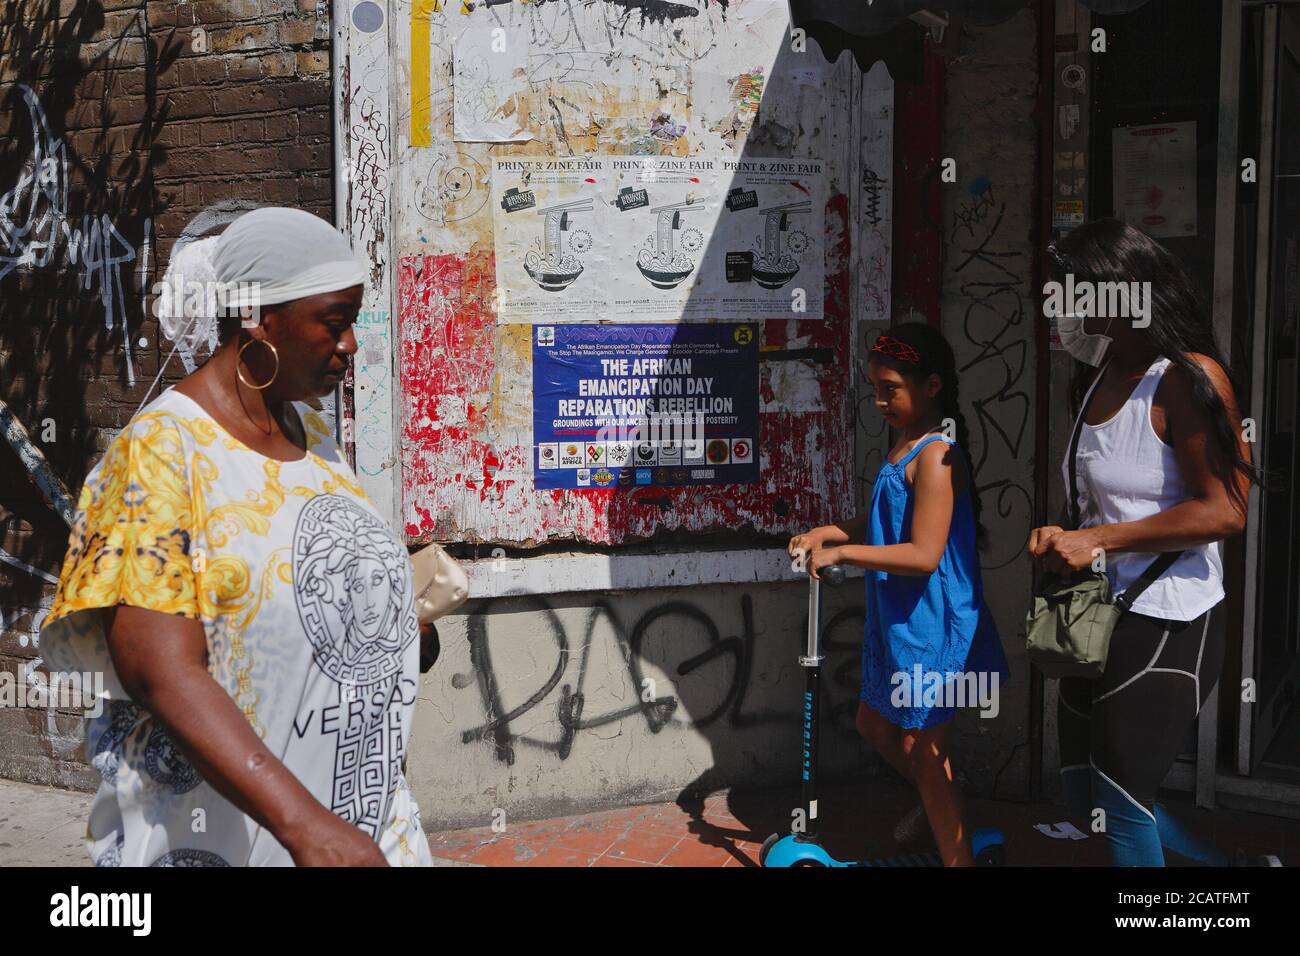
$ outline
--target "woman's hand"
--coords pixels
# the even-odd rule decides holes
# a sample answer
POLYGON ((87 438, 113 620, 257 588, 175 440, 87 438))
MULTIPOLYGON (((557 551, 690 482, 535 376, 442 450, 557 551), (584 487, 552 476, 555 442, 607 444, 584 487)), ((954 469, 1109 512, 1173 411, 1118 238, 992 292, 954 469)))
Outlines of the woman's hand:
POLYGON ((291 855, 297 867, 386 867, 388 863, 378 846, 366 833, 329 811, 324 811, 313 816, 308 824, 297 827, 282 842, 291 855))
POLYGON ((841 549, 836 547, 818 549, 811 552, 806 559, 806 570, 812 578, 820 580, 820 571, 830 566, 841 563, 841 549))
POLYGON ((1027 549, 1030 555, 1036 560, 1043 559, 1047 541, 1056 534, 1065 531, 1061 525, 1051 525, 1032 529, 1027 549))
POLYGON ((1034 540, 1034 535, 1038 535, 1037 548, 1045 568, 1056 573, 1073 573, 1092 566, 1099 554, 1104 555, 1100 534, 1094 527, 1069 532, 1059 528, 1036 529, 1031 536, 1031 551, 1034 540), (1045 536, 1039 534, 1044 531, 1051 531, 1045 536))
POLYGON ((792 537, 788 543, 787 552, 792 559, 804 560, 813 552, 828 546, 846 545, 854 541, 861 541, 864 537, 868 515, 864 513, 847 520, 814 528, 807 532, 792 537))
POLYGON ((1049 559, 1047 555, 1047 543, 1053 535, 1057 535, 1066 530, 1059 524, 1047 524, 1030 532, 1030 545, 1028 549, 1030 555, 1044 571, 1051 571, 1055 574, 1060 574, 1062 566, 1056 560, 1056 555, 1049 559))

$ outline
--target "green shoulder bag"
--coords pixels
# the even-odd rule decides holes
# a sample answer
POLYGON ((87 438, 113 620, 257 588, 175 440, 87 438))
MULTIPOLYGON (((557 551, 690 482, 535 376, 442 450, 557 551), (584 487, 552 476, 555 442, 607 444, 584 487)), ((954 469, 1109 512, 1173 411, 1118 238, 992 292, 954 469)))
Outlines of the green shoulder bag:
MULTIPOLYGON (((1120 617, 1145 590, 1178 559, 1182 551, 1162 553, 1123 594, 1113 598, 1107 576, 1099 571, 1085 570, 1066 577, 1050 574, 1044 576, 1034 594, 1032 607, 1026 618, 1026 650, 1030 662, 1049 678, 1075 677, 1096 678, 1103 675, 1112 634, 1120 617)), ((1074 528, 1079 526, 1076 462, 1078 438, 1092 392, 1091 388, 1076 419, 1069 450, 1070 517, 1074 528)))

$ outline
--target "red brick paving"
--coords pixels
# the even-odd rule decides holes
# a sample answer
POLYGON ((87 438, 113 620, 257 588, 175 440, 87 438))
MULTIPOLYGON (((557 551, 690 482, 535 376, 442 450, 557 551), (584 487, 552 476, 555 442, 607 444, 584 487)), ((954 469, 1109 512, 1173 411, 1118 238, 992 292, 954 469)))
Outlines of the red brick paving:
MULTIPOLYGON (((433 855, 488 866, 520 866, 757 867, 759 846, 769 833, 789 828, 790 814, 782 806, 798 806, 797 794, 780 791, 733 793, 710 796, 691 813, 674 803, 652 804, 540 821, 509 823, 505 832, 496 834, 490 826, 429 834, 433 855)), ((875 779, 822 794, 821 839, 827 850, 838 859, 875 858, 897 854, 890 835, 897 820, 917 802, 911 790, 885 779, 875 779)), ((1065 821, 1064 810, 1048 803, 1018 803, 968 798, 968 815, 974 827, 996 827, 1004 831, 1008 864, 1038 866, 1105 866, 1103 840, 1091 835, 1085 840, 1053 839, 1033 829, 1035 824, 1065 821)), ((1162 800, 1195 831, 1213 839, 1227 851, 1240 847, 1252 853, 1275 853, 1288 863, 1287 850, 1300 857, 1300 821, 1223 809, 1204 811, 1162 796, 1162 800)), ((1169 866, 1181 863, 1170 855, 1169 866)))

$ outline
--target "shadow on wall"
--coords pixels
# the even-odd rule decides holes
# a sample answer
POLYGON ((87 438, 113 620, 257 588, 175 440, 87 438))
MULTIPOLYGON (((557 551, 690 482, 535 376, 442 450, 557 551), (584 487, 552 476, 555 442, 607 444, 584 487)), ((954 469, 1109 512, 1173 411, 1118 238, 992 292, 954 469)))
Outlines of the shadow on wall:
MULTIPOLYGON (((94 0, 9 0, 0 14, 0 397, 74 495, 98 450, 95 429, 120 427, 135 409, 130 398, 151 380, 158 363, 156 325, 146 316, 144 295, 152 281, 156 258, 153 223, 163 209, 152 172, 166 152, 155 140, 167 120, 167 106, 159 107, 155 78, 178 58, 181 40, 149 35, 145 7, 107 12, 94 0)), ((0 446, 0 548, 29 567, 57 573, 68 531, 34 486, 19 453, 30 456, 31 448, 9 448, 0 446)), ((10 561, 0 565, 0 574, 10 575, 6 605, 35 607, 47 583, 10 561)))
MULTIPOLYGON (((449 674, 442 691, 453 700, 472 692, 480 722, 459 732, 459 746, 483 746, 500 765, 563 769, 573 755, 579 772, 592 761, 601 768, 607 800, 623 801, 655 796, 657 780, 677 779, 698 752, 682 735, 703 739, 713 759, 678 792, 677 804, 694 819, 693 829, 709 842, 754 838, 721 831, 705 821, 705 801, 712 793, 728 789, 731 814, 760 841, 775 826, 788 828, 790 808, 769 806, 758 794, 797 784, 801 757, 800 703, 804 676, 797 664, 806 633, 806 613, 773 613, 774 595, 755 597, 739 589, 714 590, 707 602, 635 594, 587 603, 532 595, 483 600, 466 618, 470 669, 449 674), (614 751, 605 741, 626 734, 633 740, 616 748, 652 779, 620 781, 614 751), (525 641, 508 619, 519 613, 531 616, 525 641)), ((822 764, 830 776, 860 773, 864 764, 880 764, 855 731, 864 607, 855 595, 828 601, 823 636, 822 764)), ((534 806, 530 811, 551 814, 590 808, 581 797, 572 806, 534 806)), ((799 586, 782 588, 782 597, 802 592, 799 586)))
MULTIPOLYGON (((737 175, 727 184, 728 204, 717 215, 741 218, 749 227, 743 251, 725 230, 714 230, 695 254, 689 254, 689 216, 680 223, 683 246, 676 258, 700 272, 726 276, 730 295, 765 303, 756 325, 759 342, 758 434, 740 436, 757 444, 758 480, 749 485, 699 485, 673 497, 654 487, 627 492, 657 506, 716 508, 721 526, 736 533, 764 529, 749 546, 784 548, 788 533, 852 516, 856 507, 851 436, 856 405, 849 300, 848 183, 834 167, 843 154, 823 130, 823 105, 791 78, 807 63, 782 37, 769 70, 740 74, 731 85, 735 111, 727 117, 738 160, 775 159, 822 161, 822 172, 791 172, 786 186, 755 186, 752 208, 746 208, 744 178, 737 175)), ((678 599, 655 605, 630 626, 626 658, 636 687, 642 661, 654 664, 673 680, 678 717, 707 741, 713 763, 682 788, 676 799, 704 843, 726 844, 730 839, 762 840, 771 830, 789 831, 791 806, 772 808, 759 793, 796 784, 802 761, 801 705, 805 676, 796 662, 807 636, 807 584, 778 588, 791 609, 756 627, 753 596, 738 590, 710 590, 706 606, 678 599), (728 808, 748 834, 728 834, 704 820, 705 800, 717 791, 728 790, 728 808), (738 616, 728 604, 739 601, 740 635, 722 637, 709 612, 720 611, 729 622, 738 616), (753 685, 757 661, 772 675, 764 689, 753 685), (765 646, 760 650, 754 637, 762 632, 765 646)), ((864 762, 881 763, 855 732, 864 613, 860 597, 832 613, 846 598, 827 596, 824 610, 820 762, 826 776, 861 772, 864 762)), ((671 395, 681 381, 665 374, 651 394, 671 395)), ((682 315, 708 314, 693 303, 699 284, 686 297, 682 315)), ((649 261, 653 268, 674 268, 661 247, 649 261)), ((651 284, 664 274, 646 270, 640 258, 637 267, 651 284)), ((617 526, 620 501, 611 499, 610 526, 617 526)), ((706 440, 706 462, 712 465, 714 440, 706 440)), ((822 64, 823 77, 835 78, 838 68, 822 64)), ((757 602, 771 615, 773 594, 757 602)), ((660 213, 656 240, 663 238, 665 213, 660 213)), ((744 311, 722 321, 749 321, 744 311)))

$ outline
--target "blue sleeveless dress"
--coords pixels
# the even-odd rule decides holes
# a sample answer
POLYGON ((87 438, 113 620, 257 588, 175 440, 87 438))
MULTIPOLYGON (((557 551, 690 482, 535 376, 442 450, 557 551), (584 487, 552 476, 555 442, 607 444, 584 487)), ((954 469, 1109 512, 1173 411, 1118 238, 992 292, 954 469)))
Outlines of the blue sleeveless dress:
MULTIPOLYGON (((1000 687, 1010 674, 993 618, 984 603, 971 492, 956 497, 948 541, 936 571, 927 576, 892 574, 868 569, 865 576, 866 615, 860 699, 897 726, 910 729, 930 728, 951 719, 956 711, 951 702, 978 708, 978 701, 939 687, 939 681, 970 671, 976 674, 979 688, 1000 687)), ((945 435, 933 435, 922 440, 898 463, 883 463, 874 485, 865 544, 888 545, 909 542, 915 494, 905 477, 905 466, 931 441, 942 440, 957 448, 945 435)))

